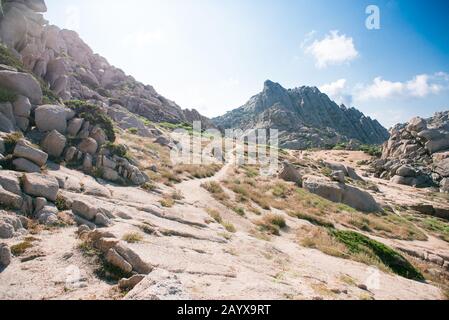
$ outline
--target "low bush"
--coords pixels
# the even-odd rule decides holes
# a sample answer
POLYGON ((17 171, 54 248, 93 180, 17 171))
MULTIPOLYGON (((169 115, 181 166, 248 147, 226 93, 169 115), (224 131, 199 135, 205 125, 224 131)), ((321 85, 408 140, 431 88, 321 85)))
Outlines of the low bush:
POLYGON ((70 101, 65 101, 65 105, 75 111, 79 117, 89 121, 91 125, 99 125, 104 131, 107 137, 110 142, 115 142, 116 138, 114 129, 113 122, 110 117, 103 113, 98 106, 79 100, 72 100, 70 101))
POLYGON ((371 256, 377 257, 381 262, 395 273, 406 278, 418 281, 424 281, 424 277, 413 265, 397 252, 391 248, 383 244, 356 232, 336 230, 330 230, 331 233, 337 240, 345 245, 351 254, 364 254, 371 256))
POLYGON ((11 133, 7 135, 3 138, 5 147, 5 153, 7 154, 11 154, 13 153, 17 143, 23 138, 23 134, 19 132, 14 132, 16 133, 11 133))
POLYGON ((18 95, 13 92, 4 88, 0 87, 0 103, 12 102, 16 101, 17 97, 17 96, 18 95))

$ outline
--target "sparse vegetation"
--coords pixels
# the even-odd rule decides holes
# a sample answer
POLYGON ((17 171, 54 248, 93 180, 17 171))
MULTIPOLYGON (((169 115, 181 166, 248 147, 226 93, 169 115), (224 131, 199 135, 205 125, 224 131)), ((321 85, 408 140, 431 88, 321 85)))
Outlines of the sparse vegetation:
POLYGON ((12 154, 15 148, 17 143, 23 138, 23 134, 20 132, 14 132, 14 133, 7 134, 5 138, 3 138, 5 147, 5 150, 6 154, 12 154))
POLYGON ((193 132, 193 128, 192 124, 186 123, 174 123, 162 122, 158 124, 163 128, 170 130, 176 130, 181 129, 186 131, 190 134, 194 133, 193 132))
POLYGON ((402 256, 391 248, 383 244, 358 233, 350 231, 332 230, 331 235, 335 237, 340 242, 344 244, 350 253, 358 255, 363 254, 367 256, 379 259, 385 266, 389 268, 395 273, 406 278, 419 281, 425 280, 421 273, 402 256))
POLYGON ((11 248, 10 249, 12 254, 17 257, 22 255, 29 249, 33 247, 33 245, 31 241, 25 241, 18 244, 11 246, 11 248))
POLYGON ((363 145, 360 147, 360 151, 362 151, 374 157, 380 157, 382 154, 382 147, 377 145, 363 145))
POLYGON ((13 55, 10 51, 5 45, 1 44, 0 45, 0 64, 6 65, 14 68, 21 72, 28 72, 23 65, 23 63, 13 55))
POLYGON ((127 242, 128 243, 138 243, 144 240, 142 234, 135 232, 131 232, 123 235, 122 240, 127 242))
POLYGON ((78 100, 73 100, 69 101, 65 101, 64 104, 68 107, 72 109, 76 112, 78 116, 90 122, 91 125, 99 125, 104 131, 107 137, 110 142, 115 142, 116 138, 114 129, 113 122, 110 117, 103 113, 99 107, 93 104, 90 104, 84 101, 78 100))
POLYGON ((55 204, 58 210, 60 211, 64 211, 69 210, 69 207, 65 198, 59 194, 58 194, 57 198, 55 202, 55 204))
POLYGON ((0 87, 0 103, 13 102, 17 99, 17 95, 13 92, 4 88, 0 87))
POLYGON ((175 205, 175 201, 171 198, 167 196, 165 197, 159 201, 162 206, 166 208, 170 208, 174 206, 175 205))
POLYGON ((436 218, 426 218, 421 223, 422 227, 429 231, 436 233, 441 239, 447 242, 449 242, 449 224, 446 222, 440 219, 436 218))
POLYGON ((334 226, 335 225, 331 222, 323 218, 316 216, 315 216, 305 213, 296 212, 291 215, 296 217, 299 219, 308 221, 314 225, 329 228, 333 228, 334 226))
POLYGON ((213 209, 210 209, 210 208, 206 210, 211 217, 211 218, 215 220, 216 222, 221 224, 223 221, 223 220, 220 214, 217 210, 213 209))
POLYGON ((234 212, 238 214, 240 216, 244 217, 245 215, 245 209, 241 207, 236 207, 232 209, 234 210, 234 212))
POLYGON ((218 211, 214 209, 209 208, 205 210, 207 211, 207 212, 214 221, 220 224, 230 233, 234 233, 236 232, 236 228, 235 227, 232 223, 228 221, 224 221, 221 215, 218 211))
POLYGON ((285 229, 287 226, 285 219, 285 218, 280 215, 272 214, 267 214, 261 219, 257 221, 256 220, 256 225, 258 225, 261 231, 270 233, 271 234, 279 236, 280 235, 280 231, 281 229, 285 229))
MULTIPOLYGON (((370 156, 379 157, 382 155, 382 147, 378 145, 362 145, 357 148, 357 149, 352 151, 362 151, 370 155, 370 156)), ((339 143, 330 149, 337 150, 347 150, 348 144, 343 142, 344 143, 339 143)))
POLYGON ((236 232, 236 228, 235 227, 231 222, 225 221, 223 222, 222 223, 223 226, 226 230, 227 231, 231 233, 235 233, 236 232))
POLYGON ((174 171, 179 175, 183 174, 187 174, 189 177, 197 179, 202 179, 212 177, 222 168, 222 164, 210 164, 194 165, 190 165, 182 164, 177 166, 176 166, 174 171))
POLYGON ((221 186, 218 182, 212 182, 214 181, 210 182, 204 183, 200 186, 204 189, 211 193, 214 198, 218 201, 221 201, 229 199, 229 198, 222 187, 221 186))
POLYGON ((144 190, 149 192, 153 191, 157 189, 157 187, 154 183, 150 182, 146 182, 143 186, 142 184, 142 189, 144 189, 144 190))
POLYGON ((108 142, 102 147, 107 150, 113 155, 115 155, 122 158, 128 159, 130 158, 128 152, 128 150, 125 145, 113 143, 114 142, 108 142))

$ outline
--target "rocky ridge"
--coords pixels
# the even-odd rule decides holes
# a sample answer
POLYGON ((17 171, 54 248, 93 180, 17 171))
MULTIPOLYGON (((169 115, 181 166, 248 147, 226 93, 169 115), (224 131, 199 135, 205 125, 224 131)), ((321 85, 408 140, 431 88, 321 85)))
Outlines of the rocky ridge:
POLYGON ((389 137, 387 130, 380 125, 377 121, 365 116, 359 111, 354 108, 347 108, 343 106, 339 106, 316 88, 308 87, 303 87, 287 90, 280 85, 271 81, 265 81, 263 92, 251 98, 244 106, 227 113, 223 116, 211 119, 217 126, 223 129, 232 128, 245 130, 264 129, 278 129, 280 133, 280 145, 285 148, 296 149, 305 149, 315 147, 332 147, 339 143, 354 140, 364 144, 383 144, 389 137))
MULTIPOLYGON (((142 84, 116 67, 110 65, 106 59, 94 53, 75 31, 62 30, 45 20, 42 13, 47 11, 44 0, 9 0, 2 2, 3 14, 0 18, 0 41, 6 45, 23 64, 26 69, 33 72, 37 78, 41 78, 56 95, 64 100, 93 100, 106 105, 118 104, 135 114, 155 122, 167 121, 172 123, 202 121, 204 128, 211 125, 207 118, 203 117, 195 110, 183 110, 174 102, 158 94, 152 86, 142 84)), ((34 90, 37 95, 32 97, 32 103, 39 103, 38 88, 34 86, 26 86, 28 90, 34 90)), ((1 72, 0 79, 2 79, 4 71, 1 72)))
POLYGON ((426 119, 418 117, 411 119, 407 124, 399 124, 392 128, 390 133, 391 135, 390 139, 384 144, 382 158, 373 162, 372 167, 376 176, 385 179, 390 179, 394 182, 400 184, 418 187, 437 187, 443 192, 449 192, 449 111, 436 113, 433 117, 426 119))

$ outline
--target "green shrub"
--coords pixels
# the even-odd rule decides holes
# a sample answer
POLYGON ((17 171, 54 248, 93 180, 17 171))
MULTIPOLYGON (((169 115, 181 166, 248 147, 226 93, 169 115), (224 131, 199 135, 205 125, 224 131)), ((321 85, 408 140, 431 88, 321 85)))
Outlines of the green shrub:
POLYGON ((14 68, 21 72, 27 72, 23 64, 19 59, 15 57, 7 47, 2 44, 0 44, 0 64, 6 65, 14 68))
POLYGON ((7 89, 3 88, 0 87, 0 103, 11 102, 17 101, 16 100, 17 98, 17 94, 7 89))
POLYGON ((333 150, 346 150, 347 146, 347 144, 345 143, 340 143, 336 145, 333 148, 333 150))
POLYGON ((233 211, 239 215, 240 216, 244 217, 245 215, 245 209, 241 207, 236 207, 232 209, 234 210, 233 211))
POLYGON ((56 200, 55 203, 56 206, 59 211, 64 211, 69 210, 69 208, 65 198, 60 195, 58 195, 56 200))
POLYGON ((347 231, 330 230, 331 234, 340 242, 344 244, 351 253, 356 254, 364 253, 370 256, 377 257, 383 264, 391 269, 395 273, 406 278, 418 281, 424 281, 423 275, 401 255, 391 248, 383 244, 356 232, 347 231))
POLYGON ((319 217, 304 213, 295 213, 294 216, 296 216, 298 219, 305 220, 313 224, 313 225, 320 226, 328 228, 333 228, 334 226, 334 224, 327 220, 319 217))
POLYGON ((138 129, 134 127, 130 128, 127 130, 127 131, 132 134, 134 135, 138 134, 138 129))
POLYGON ((377 145, 363 145, 360 147, 360 151, 362 151, 374 157, 380 157, 382 154, 382 147, 377 145))
POLYGON ((116 144, 111 142, 107 142, 103 147, 104 149, 108 150, 111 154, 122 158, 129 159, 128 151, 126 147, 125 146, 121 144, 116 144))
POLYGON ((69 101, 65 101, 65 105, 75 111, 79 117, 84 119, 89 122, 93 125, 99 125, 104 131, 109 141, 114 142, 116 139, 113 123, 110 117, 103 113, 98 106, 79 100, 73 100, 69 101))

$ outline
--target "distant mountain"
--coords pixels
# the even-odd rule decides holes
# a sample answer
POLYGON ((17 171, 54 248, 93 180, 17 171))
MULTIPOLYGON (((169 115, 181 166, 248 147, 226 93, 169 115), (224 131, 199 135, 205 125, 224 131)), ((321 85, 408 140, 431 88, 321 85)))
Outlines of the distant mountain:
POLYGON ((383 144, 389 137, 389 133, 378 121, 366 116, 355 108, 348 108, 343 105, 339 106, 325 94, 320 92, 318 88, 305 86, 293 89, 285 89, 280 84, 267 80, 264 85, 263 91, 250 99, 244 106, 229 112, 223 116, 212 119, 213 123, 221 129, 238 128, 245 130, 262 129, 267 128, 278 129, 280 133, 280 145, 285 148, 298 149, 304 149, 314 147, 329 147, 341 142, 347 142, 353 139, 365 144, 383 144))

